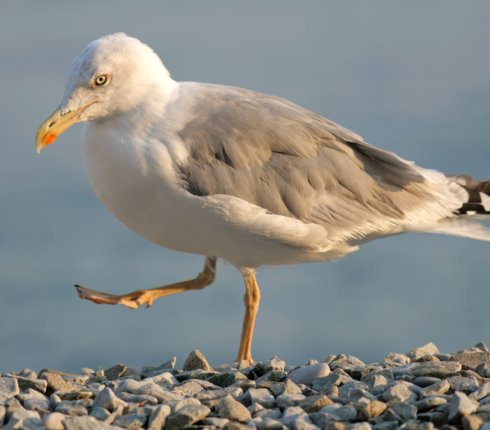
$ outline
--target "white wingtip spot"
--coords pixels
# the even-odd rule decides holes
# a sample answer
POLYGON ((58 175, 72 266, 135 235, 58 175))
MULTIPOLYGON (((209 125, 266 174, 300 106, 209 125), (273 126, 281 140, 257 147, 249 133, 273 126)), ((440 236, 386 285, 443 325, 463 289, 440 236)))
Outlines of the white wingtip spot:
POLYGON ((489 212, 490 210, 490 197, 486 194, 482 193, 478 193, 480 194, 481 202, 485 210, 485 211, 489 212))

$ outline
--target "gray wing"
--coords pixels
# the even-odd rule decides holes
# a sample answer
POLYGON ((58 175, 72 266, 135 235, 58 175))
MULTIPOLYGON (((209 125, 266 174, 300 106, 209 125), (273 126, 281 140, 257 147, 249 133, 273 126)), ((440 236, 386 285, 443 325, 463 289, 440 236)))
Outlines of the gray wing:
POLYGON ((430 196, 424 185, 425 179, 414 166, 393 154, 366 144, 361 137, 337 124, 283 99, 237 88, 200 84, 198 95, 193 96, 190 119, 179 131, 180 137, 189 150, 189 156, 186 162, 177 166, 184 187, 191 193, 198 196, 221 194, 231 195, 267 209, 270 213, 296 218, 302 221, 320 224, 327 228, 332 239, 342 240, 346 237, 361 237, 381 229, 380 224, 386 225, 388 219, 394 225, 404 218, 405 214, 423 203, 430 196))

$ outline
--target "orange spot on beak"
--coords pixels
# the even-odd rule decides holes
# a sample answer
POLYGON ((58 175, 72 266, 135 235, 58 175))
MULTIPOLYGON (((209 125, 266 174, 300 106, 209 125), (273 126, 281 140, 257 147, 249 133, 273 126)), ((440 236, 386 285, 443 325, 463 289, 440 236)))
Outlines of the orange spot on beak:
POLYGON ((46 145, 48 145, 52 143, 56 140, 57 136, 57 134, 53 133, 49 133, 44 137, 43 142, 46 145))

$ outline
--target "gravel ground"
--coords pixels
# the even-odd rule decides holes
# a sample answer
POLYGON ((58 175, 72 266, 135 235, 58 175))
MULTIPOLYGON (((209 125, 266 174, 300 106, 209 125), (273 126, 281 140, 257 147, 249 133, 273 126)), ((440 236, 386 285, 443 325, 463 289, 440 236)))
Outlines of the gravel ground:
POLYGON ((141 371, 119 364, 104 370, 83 369, 77 374, 48 369, 37 372, 27 369, 0 375, 0 428, 5 429, 49 429, 53 430, 152 429, 288 429, 306 430, 315 429, 440 429, 490 430, 490 352, 484 343, 454 354, 442 354, 434 344, 430 343, 405 354, 390 353, 380 362, 365 364, 358 358, 342 354, 329 356, 322 362, 313 361, 293 368, 277 357, 249 366, 245 363, 212 367, 198 350, 191 352, 181 369, 176 368, 175 357, 159 367, 145 366, 141 371))

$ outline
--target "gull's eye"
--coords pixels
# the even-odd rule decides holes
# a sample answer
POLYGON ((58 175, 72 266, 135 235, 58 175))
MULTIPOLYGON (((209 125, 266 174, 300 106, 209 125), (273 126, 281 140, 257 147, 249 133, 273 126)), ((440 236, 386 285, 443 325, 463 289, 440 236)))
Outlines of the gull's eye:
POLYGON ((108 83, 109 79, 109 75, 105 74, 101 74, 101 75, 96 76, 94 80, 95 85, 100 86, 106 85, 108 83))

